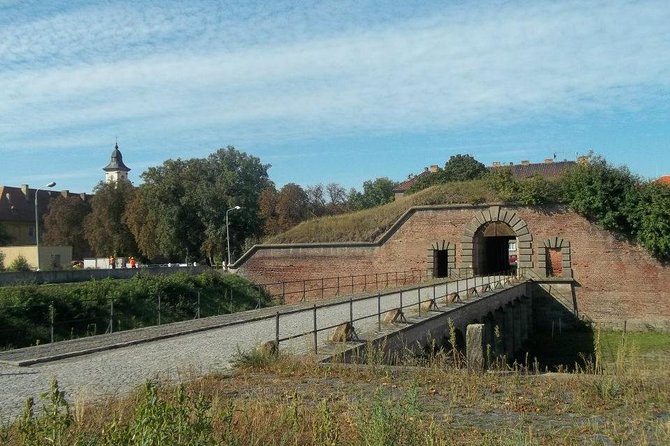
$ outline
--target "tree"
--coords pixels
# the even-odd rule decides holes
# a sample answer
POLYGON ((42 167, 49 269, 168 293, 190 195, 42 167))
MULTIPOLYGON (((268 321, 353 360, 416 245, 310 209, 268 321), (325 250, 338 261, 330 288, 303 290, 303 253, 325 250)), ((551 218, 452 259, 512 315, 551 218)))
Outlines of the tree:
POLYGON ((262 220, 265 235, 274 235, 280 232, 278 218, 275 210, 276 208, 278 193, 274 185, 271 185, 262 190, 259 199, 259 214, 262 220))
POLYGON ((306 193, 299 185, 292 183, 288 183, 282 187, 278 194, 275 210, 278 220, 279 230, 285 231, 296 225, 304 220, 308 218, 308 198, 306 193))
POLYGON ((124 180, 108 183, 100 183, 96 186, 91 204, 91 212, 85 219, 84 223, 85 237, 96 256, 124 256, 135 255, 137 251, 135 240, 123 218, 127 205, 133 198, 135 191, 131 183, 124 180))
POLYGON ((354 209, 364 209, 382 205, 387 203, 393 201, 393 190, 395 186, 395 182, 386 177, 381 177, 374 180, 368 180, 363 183, 363 192, 361 193, 353 189, 351 191, 349 195, 349 204, 354 209))
POLYGON ((86 239, 85 235, 84 220, 91 211, 90 203, 78 197, 74 196, 66 197, 60 196, 50 201, 48 213, 44 217, 44 243, 54 245, 72 246, 73 250, 73 258, 78 259, 91 255, 91 249, 86 239))
POLYGON ((600 224, 605 228, 630 237, 635 234, 639 220, 637 215, 638 209, 640 179, 634 175, 625 167, 614 167, 607 163, 602 157, 590 155, 586 163, 579 164, 566 173, 562 180, 563 194, 566 201, 575 211, 600 224))
POLYGON ((650 253, 659 259, 665 261, 670 261, 670 186, 658 183, 649 183, 642 187, 639 195, 640 199, 638 205, 638 215, 640 219, 636 237, 639 243, 645 247, 650 253))
POLYGON ((142 174, 144 183, 138 192, 140 196, 134 199, 126 214, 125 219, 136 238, 142 254, 152 259, 160 257, 171 260, 183 259, 187 255, 192 258, 205 259, 211 262, 224 257, 226 242, 226 227, 225 216, 227 209, 241 205, 241 210, 230 213, 230 245, 233 252, 238 251, 247 238, 255 238, 264 230, 260 224, 259 199, 262 190, 271 185, 267 173, 269 165, 261 164, 259 159, 229 147, 217 150, 206 158, 183 160, 168 160, 160 166, 150 168, 142 174))
POLYGON ((446 162, 444 170, 444 178, 447 182, 472 180, 480 178, 487 173, 486 166, 470 155, 464 155, 458 154, 453 156, 446 162))
POLYGON ((304 191, 307 197, 307 202, 308 212, 311 217, 319 217, 325 215, 327 212, 326 201, 324 195, 324 188, 322 184, 315 184, 317 185, 307 186, 304 191))

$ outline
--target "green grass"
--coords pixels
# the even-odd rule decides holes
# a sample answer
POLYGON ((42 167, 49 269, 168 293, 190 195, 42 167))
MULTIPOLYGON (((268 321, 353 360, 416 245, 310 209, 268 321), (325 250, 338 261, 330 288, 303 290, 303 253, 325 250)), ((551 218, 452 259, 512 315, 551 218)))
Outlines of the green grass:
POLYGON ((318 218, 306 221, 287 231, 266 240, 267 243, 300 243, 321 242, 374 241, 393 225, 404 212, 414 206, 427 205, 456 204, 474 204, 499 201, 499 196, 489 186, 484 179, 475 181, 457 182, 434 186, 412 195, 402 197, 392 202, 382 206, 341 215, 318 218))

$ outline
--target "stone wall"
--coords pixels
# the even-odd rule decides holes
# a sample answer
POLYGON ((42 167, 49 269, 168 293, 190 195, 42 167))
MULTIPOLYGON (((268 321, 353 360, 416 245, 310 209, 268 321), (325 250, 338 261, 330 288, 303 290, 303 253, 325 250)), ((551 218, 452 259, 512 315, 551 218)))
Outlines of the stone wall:
POLYGON ((664 328, 670 320, 670 268, 653 259, 643 248, 616 238, 565 207, 559 205, 539 207, 448 205, 444 206, 424 206, 411 209, 386 233, 376 243, 345 243, 256 246, 233 266, 241 274, 258 283, 264 282, 298 280, 354 274, 369 274, 416 269, 426 271, 432 268, 430 252, 437 246, 448 246, 455 259, 449 261, 458 268, 472 268, 472 232, 483 221, 509 220, 514 224, 517 238, 529 243, 521 245, 524 264, 540 276, 545 275, 546 249, 559 248, 563 256, 563 278, 574 278, 574 301, 580 314, 598 322, 621 325, 625 320, 640 326, 647 324, 664 328), (516 219, 522 220, 524 224, 517 224, 516 219))

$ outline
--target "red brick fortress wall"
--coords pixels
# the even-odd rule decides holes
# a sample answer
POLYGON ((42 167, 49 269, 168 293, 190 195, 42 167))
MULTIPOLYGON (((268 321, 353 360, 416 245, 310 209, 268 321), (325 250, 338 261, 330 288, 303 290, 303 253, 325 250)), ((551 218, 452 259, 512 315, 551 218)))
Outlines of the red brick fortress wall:
POLYGON ((532 237, 530 265, 543 274, 547 248, 552 250, 556 243, 563 243, 563 253, 570 265, 575 284, 576 301, 579 313, 597 322, 619 325, 627 320, 633 325, 645 324, 670 328, 670 268, 655 260, 642 248, 622 240, 592 224, 587 220, 563 206, 525 207, 478 205, 416 207, 410 210, 385 234, 375 243, 308 244, 294 245, 260 245, 247 252, 234 266, 238 272, 257 283, 289 281, 310 279, 316 282, 323 277, 345 276, 366 274, 366 283, 370 283, 375 275, 396 271, 426 271, 432 268, 430 257, 433 247, 448 244, 455 247, 455 267, 471 267, 472 246, 467 241, 472 228, 480 224, 482 214, 499 216, 501 220, 515 215, 521 220, 532 237))

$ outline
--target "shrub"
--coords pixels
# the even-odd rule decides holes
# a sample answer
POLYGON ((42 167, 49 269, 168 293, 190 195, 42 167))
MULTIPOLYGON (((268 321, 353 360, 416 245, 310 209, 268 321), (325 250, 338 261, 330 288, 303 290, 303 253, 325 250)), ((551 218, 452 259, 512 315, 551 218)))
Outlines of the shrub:
POLYGON ((5 258, 5 254, 1 252, 0 253, 0 272, 4 271, 5 269, 4 262, 5 258))
POLYGON ((32 269, 31 265, 30 265, 25 257, 20 255, 12 261, 7 269, 10 271, 18 272, 25 271, 31 271, 32 269))

